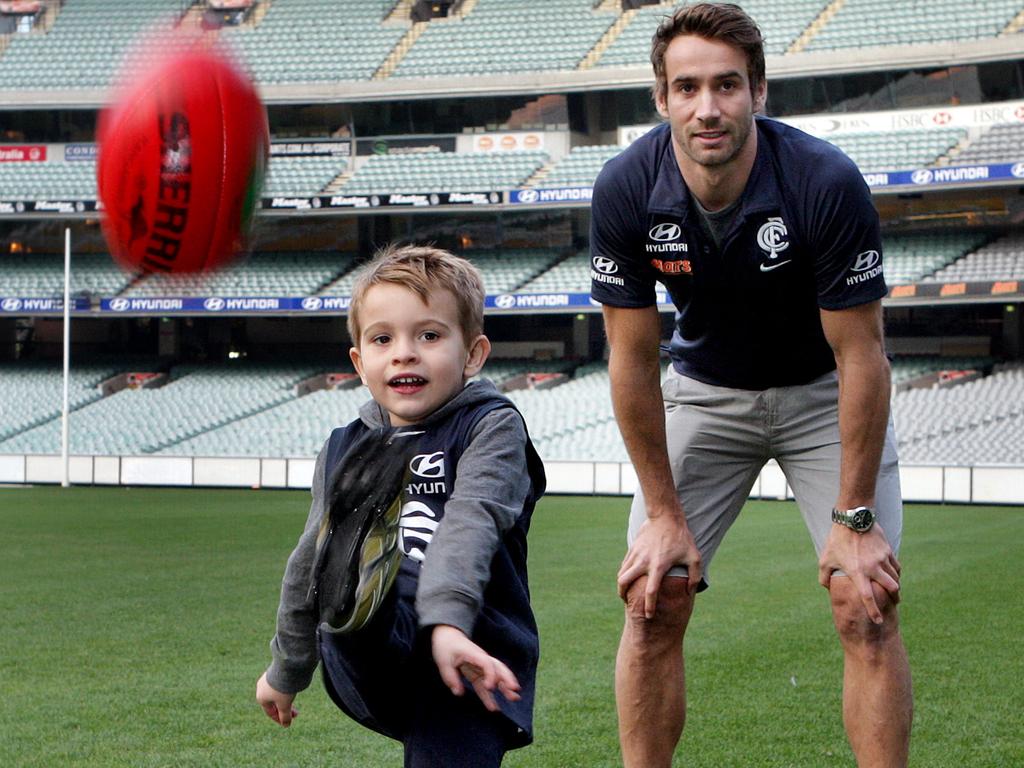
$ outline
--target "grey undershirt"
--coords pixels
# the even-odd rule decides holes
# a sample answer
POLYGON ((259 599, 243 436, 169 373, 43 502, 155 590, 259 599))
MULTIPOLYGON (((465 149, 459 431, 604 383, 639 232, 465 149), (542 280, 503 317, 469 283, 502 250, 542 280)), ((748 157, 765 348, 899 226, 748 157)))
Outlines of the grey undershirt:
POLYGON ((740 197, 724 208, 713 212, 706 210, 694 196, 692 199, 694 207, 698 214, 698 219, 702 232, 714 242, 717 251, 721 251, 724 236, 731 228, 739 209, 740 197))

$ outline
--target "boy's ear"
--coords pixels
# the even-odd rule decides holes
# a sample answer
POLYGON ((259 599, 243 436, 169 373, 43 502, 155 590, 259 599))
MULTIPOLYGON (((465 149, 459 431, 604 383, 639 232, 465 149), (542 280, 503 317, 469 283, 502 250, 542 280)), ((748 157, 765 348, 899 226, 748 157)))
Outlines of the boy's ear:
POLYGON ((488 357, 491 350, 491 345, 488 338, 481 333, 472 343, 469 348, 469 352, 463 374, 464 379, 468 379, 478 374, 482 368, 488 357))
POLYGON ((349 356, 363 384, 366 385, 366 380, 363 373, 362 363, 359 349, 355 345, 349 349, 349 356))

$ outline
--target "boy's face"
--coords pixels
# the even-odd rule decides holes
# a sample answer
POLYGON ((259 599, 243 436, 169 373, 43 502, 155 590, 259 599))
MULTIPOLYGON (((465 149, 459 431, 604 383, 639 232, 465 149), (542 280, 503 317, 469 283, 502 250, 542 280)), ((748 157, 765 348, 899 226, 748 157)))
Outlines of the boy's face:
POLYGON ((467 341, 459 323, 456 299, 449 290, 433 288, 426 303, 414 291, 396 284, 382 283, 370 287, 365 293, 359 310, 360 338, 355 340, 350 356, 363 382, 369 389, 375 401, 388 411, 392 425, 401 426, 418 423, 442 406, 462 389, 465 381, 480 371, 490 350, 489 340, 483 335, 467 341))

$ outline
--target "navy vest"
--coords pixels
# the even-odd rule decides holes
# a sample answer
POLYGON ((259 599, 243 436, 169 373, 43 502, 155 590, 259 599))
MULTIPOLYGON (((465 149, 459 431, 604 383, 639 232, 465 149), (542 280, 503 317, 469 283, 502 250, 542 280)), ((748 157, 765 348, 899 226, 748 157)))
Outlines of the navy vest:
MULTIPOLYGON (((538 631, 530 604, 527 570, 527 536, 534 506, 545 490, 546 480, 543 465, 531 441, 527 436, 526 455, 531 488, 522 512, 514 525, 504 536, 491 564, 490 579, 484 593, 481 608, 471 638, 489 653, 507 664, 521 684, 520 701, 510 702, 498 697, 503 712, 517 726, 522 745, 532 740, 532 714, 539 649, 538 631)), ((459 409, 439 423, 398 429, 397 434, 423 432, 409 437, 410 481, 404 492, 399 544, 404 556, 395 585, 399 599, 414 605, 421 565, 434 532, 444 516, 445 505, 454 487, 461 456, 475 427, 485 415, 499 408, 516 408, 506 397, 496 395, 459 409)), ((355 437, 369 428, 359 419, 332 432, 326 450, 325 483, 355 437)), ((396 435, 396 445, 403 439, 396 435)))

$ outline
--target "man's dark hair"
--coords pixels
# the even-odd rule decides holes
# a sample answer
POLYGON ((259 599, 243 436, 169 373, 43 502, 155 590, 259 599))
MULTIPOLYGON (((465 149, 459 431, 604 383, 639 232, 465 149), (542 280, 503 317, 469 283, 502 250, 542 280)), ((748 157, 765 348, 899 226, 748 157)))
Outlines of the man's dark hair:
POLYGON ((743 51, 747 60, 747 73, 752 94, 765 78, 765 61, 762 35, 757 25, 739 6, 728 3, 698 3, 693 5, 682 7, 662 21, 652 39, 651 60, 655 76, 654 93, 657 98, 666 98, 668 88, 665 64, 665 53, 670 43, 677 37, 691 35, 728 44, 743 51))

